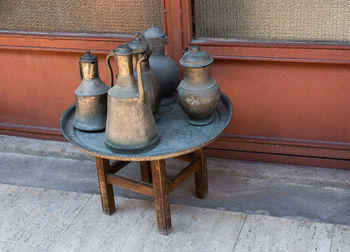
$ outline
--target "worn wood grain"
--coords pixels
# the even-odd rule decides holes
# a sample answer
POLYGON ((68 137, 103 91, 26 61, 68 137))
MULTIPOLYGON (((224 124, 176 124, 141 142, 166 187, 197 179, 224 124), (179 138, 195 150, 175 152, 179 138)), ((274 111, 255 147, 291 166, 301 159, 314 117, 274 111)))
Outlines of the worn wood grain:
POLYGON ((152 174, 153 181, 154 195, 155 206, 157 218, 158 229, 160 233, 166 235, 171 232, 171 217, 169 200, 168 193, 168 185, 166 171, 166 164, 165 160, 156 160, 151 162, 152 174))
POLYGON ((151 164, 149 161, 141 161, 140 164, 141 177, 142 181, 149 183, 152 183, 152 179, 151 164))
POLYGON ((196 152, 196 156, 200 159, 200 166, 198 170, 195 174, 195 183, 196 193, 196 197, 200 198, 204 198, 207 195, 208 191, 208 184, 207 165, 207 161, 205 152, 203 148, 196 152))
POLYGON ((106 180, 106 176, 107 174, 110 170, 109 160, 107 159, 102 158, 98 157, 94 157, 96 158, 96 164, 99 183, 100 193, 102 205, 103 213, 107 215, 112 215, 116 210, 114 198, 114 196, 112 184, 109 184, 106 180))
POLYGON ((179 173, 178 173, 169 185, 168 187, 168 191, 169 193, 171 192, 178 186, 185 181, 192 175, 197 171, 200 169, 200 160, 198 159, 193 161, 179 173))
POLYGON ((120 176, 112 174, 108 174, 106 177, 106 181, 111 184, 113 184, 132 191, 140 193, 144 195, 145 195, 153 197, 153 191, 152 187, 148 185, 144 185, 140 183, 127 178, 124 178, 120 176))

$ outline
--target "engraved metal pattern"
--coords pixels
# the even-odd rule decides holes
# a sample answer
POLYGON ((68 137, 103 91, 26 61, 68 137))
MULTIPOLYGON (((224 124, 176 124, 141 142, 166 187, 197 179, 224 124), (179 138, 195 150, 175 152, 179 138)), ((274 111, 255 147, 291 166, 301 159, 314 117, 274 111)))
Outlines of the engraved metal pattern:
POLYGON ((144 30, 153 25, 162 26, 161 5, 161 0, 86 0, 32 0, 28 1, 16 0, 0 0, 0 29, 7 30, 37 31, 50 32, 113 33, 133 33, 140 30, 144 30))
POLYGON ((148 160, 158 160, 173 157, 190 153, 205 146, 219 136, 226 127, 230 121, 232 116, 232 106, 230 100, 222 93, 221 98, 218 108, 214 114, 214 120, 211 124, 204 126, 194 126, 187 123, 185 114, 177 103, 166 106, 161 106, 159 112, 160 119, 157 123, 158 130, 161 137, 158 145, 153 149, 137 154, 126 154, 113 152, 107 148, 104 142, 104 132, 100 132, 88 133, 73 128, 73 119, 75 111, 75 105, 73 105, 65 111, 60 122, 60 127, 61 131, 67 140, 77 147, 86 152, 95 156, 111 159, 135 161, 148 160))
POLYGON ((195 0, 195 16, 196 24, 195 29, 196 37, 224 38, 246 40, 278 40, 301 41, 336 41, 341 42, 350 41, 350 1, 346 0, 334 0, 330 1, 324 0, 220 0, 195 0))

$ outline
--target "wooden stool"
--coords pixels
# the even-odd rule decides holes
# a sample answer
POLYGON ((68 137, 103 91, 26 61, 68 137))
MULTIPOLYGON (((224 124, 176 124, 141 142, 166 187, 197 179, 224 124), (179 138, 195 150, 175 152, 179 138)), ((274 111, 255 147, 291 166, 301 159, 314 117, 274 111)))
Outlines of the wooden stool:
POLYGON ((197 126, 187 123, 185 115, 178 103, 170 104, 166 106, 161 106, 158 112, 160 118, 157 122, 157 128, 161 139, 158 145, 151 149, 138 153, 123 153, 110 150, 105 143, 105 131, 93 132, 85 132, 74 128, 75 106, 74 104, 65 111, 60 120, 60 129, 66 139, 81 150, 91 155, 95 156, 101 196, 103 212, 108 215, 112 214, 116 211, 112 185, 116 185, 154 198, 158 225, 160 233, 167 234, 171 231, 171 219, 169 203, 169 194, 179 185, 193 174, 195 174, 195 181, 196 195, 199 199, 205 197, 208 191, 207 166, 205 154, 203 148, 216 139, 223 131, 231 120, 233 108, 231 102, 222 92, 219 104, 215 113, 213 122, 204 126, 197 126), (140 162, 142 183, 116 175, 119 170, 126 166, 130 162, 140 162), (174 179, 168 180, 166 172, 166 159, 175 158, 186 161, 189 163, 181 172, 176 175, 174 179), (110 160, 116 161, 110 165, 110 160))
POLYGON ((116 210, 112 185, 116 185, 129 190, 137 192, 144 195, 150 196, 154 198, 158 227, 160 233, 166 235, 170 233, 171 229, 171 217, 169 201, 169 194, 178 186, 193 174, 195 175, 195 185, 196 197, 203 198, 207 195, 208 189, 207 164, 205 152, 203 148, 189 154, 173 157, 190 163, 170 181, 167 179, 166 164, 166 159, 147 161, 140 161, 141 178, 144 183, 135 181, 116 175, 117 172, 131 162, 127 161, 115 161, 110 165, 109 159, 102 158, 96 156, 96 164, 98 176, 103 212, 108 215, 112 215, 116 210))

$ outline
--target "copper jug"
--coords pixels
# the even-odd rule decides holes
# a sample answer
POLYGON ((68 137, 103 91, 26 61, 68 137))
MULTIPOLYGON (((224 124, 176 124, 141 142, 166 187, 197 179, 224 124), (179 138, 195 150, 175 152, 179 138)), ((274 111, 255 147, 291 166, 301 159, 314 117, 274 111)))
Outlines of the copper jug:
POLYGON ((157 77, 150 67, 148 58, 152 54, 146 41, 142 37, 140 33, 135 33, 135 39, 127 43, 127 44, 133 51, 132 59, 134 75, 137 82, 137 69, 136 71, 137 61, 145 54, 147 54, 147 60, 141 63, 142 77, 145 91, 147 95, 151 105, 152 112, 154 115, 158 112, 161 100, 161 96, 160 85, 157 77))
POLYGON ((161 102, 162 105, 166 105, 174 101, 173 96, 175 92, 176 94, 176 89, 180 82, 180 71, 176 63, 169 57, 165 55, 164 48, 168 42, 168 38, 160 28, 152 27, 142 33, 149 46, 152 52, 152 56, 150 57, 149 62, 151 68, 154 72, 159 80, 161 92, 162 101, 161 102))
POLYGON ((101 81, 99 77, 98 70, 98 62, 97 57, 93 55, 88 51, 80 58, 79 64, 80 66, 81 79, 82 79, 80 86, 75 90, 75 96, 76 104, 75 115, 73 124, 75 128, 85 131, 97 131, 105 129, 107 108, 107 94, 109 87, 101 81))
POLYGON ((142 62, 147 61, 147 55, 143 55, 137 62, 137 71, 138 79, 137 84, 133 74, 132 57, 132 50, 126 45, 122 45, 108 55, 106 59, 109 72, 112 81, 113 72, 109 60, 113 55, 117 63, 117 69, 118 73, 116 85, 108 91, 107 114, 107 118, 105 136, 105 144, 113 150, 124 152, 135 152, 149 149, 157 145, 160 139, 152 113, 150 104, 148 97, 145 93, 142 77, 141 66, 142 62))
POLYGON ((213 58, 208 53, 203 50, 201 50, 199 46, 193 46, 190 50, 184 54, 180 60, 180 64, 183 68, 184 78, 177 88, 179 97, 179 102, 183 110, 188 116, 188 122, 193 125, 207 125, 213 121, 213 114, 219 104, 221 92, 220 93, 220 88, 216 81, 211 74, 211 66, 213 62, 213 58))

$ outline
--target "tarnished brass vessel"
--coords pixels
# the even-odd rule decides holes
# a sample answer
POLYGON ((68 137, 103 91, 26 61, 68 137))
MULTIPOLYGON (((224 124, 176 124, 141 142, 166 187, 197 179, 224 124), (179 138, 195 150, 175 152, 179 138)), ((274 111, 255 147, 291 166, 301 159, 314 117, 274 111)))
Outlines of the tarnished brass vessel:
POLYGON ((190 50, 184 54, 180 60, 180 64, 183 68, 184 78, 179 85, 177 89, 178 91, 180 105, 184 111, 188 116, 188 123, 195 125, 207 125, 213 121, 213 113, 219 104, 220 98, 220 88, 216 81, 211 74, 211 66, 213 62, 213 58, 205 51, 201 50, 199 46, 193 46, 190 50))
POLYGON ((169 98, 172 96, 180 82, 180 71, 176 63, 169 57, 165 55, 164 50, 165 45, 168 43, 168 38, 160 28, 152 27, 142 33, 149 46, 152 52, 152 56, 150 57, 149 62, 151 68, 154 72, 159 80, 161 92, 162 102, 164 105, 168 103, 173 99, 169 98))
POLYGON ((137 84, 133 73, 132 56, 132 50, 126 45, 122 45, 108 55, 106 59, 109 72, 112 80, 113 74, 109 59, 113 55, 117 63, 117 69, 118 73, 116 85, 108 91, 107 119, 105 135, 105 142, 107 146, 114 150, 122 152, 136 152, 152 148, 158 144, 160 138, 156 126, 154 118, 152 114, 150 103, 144 89, 142 77, 141 66, 142 62, 146 61, 148 56, 144 55, 138 60, 136 66, 138 78, 137 84))
POLYGON ((142 77, 143 82, 145 91, 151 106, 152 112, 154 115, 158 112, 161 100, 161 96, 160 85, 157 77, 150 67, 149 62, 149 57, 152 53, 147 43, 141 36, 141 34, 137 33, 135 34, 136 38, 126 44, 133 50, 132 60, 133 64, 133 68, 134 74, 136 81, 138 80, 136 66, 137 68, 137 61, 145 54, 147 54, 147 59, 141 63, 142 77))
POLYGON ((93 55, 88 51, 80 58, 79 64, 82 82, 75 91, 76 108, 75 112, 74 123, 74 127, 81 130, 86 131, 97 131, 105 129, 107 108, 107 94, 109 87, 101 81, 99 77, 98 70, 98 62, 97 57, 93 55))

